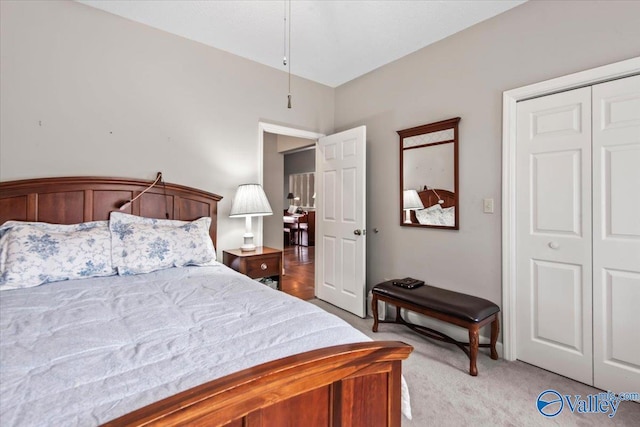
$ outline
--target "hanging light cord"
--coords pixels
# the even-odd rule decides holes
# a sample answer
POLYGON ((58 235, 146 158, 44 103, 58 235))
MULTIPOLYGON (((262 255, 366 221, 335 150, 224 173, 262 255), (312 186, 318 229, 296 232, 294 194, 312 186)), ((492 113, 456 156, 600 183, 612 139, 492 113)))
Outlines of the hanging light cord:
POLYGON ((289 4, 289 11, 288 34, 288 101, 287 106, 290 110, 292 108, 291 101, 291 0, 288 0, 289 4))
POLYGON ((286 0, 285 0, 283 4, 284 8, 284 14, 283 12, 284 18, 283 39, 283 64, 286 68, 287 64, 287 7, 286 0))

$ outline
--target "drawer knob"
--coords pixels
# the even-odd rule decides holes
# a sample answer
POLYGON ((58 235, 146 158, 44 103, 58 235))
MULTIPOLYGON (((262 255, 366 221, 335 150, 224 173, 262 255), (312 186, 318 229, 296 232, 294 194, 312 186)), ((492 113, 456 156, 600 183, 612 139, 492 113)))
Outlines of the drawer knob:
POLYGON ((266 270, 268 267, 266 263, 262 263, 260 267, 261 267, 262 270, 266 270))

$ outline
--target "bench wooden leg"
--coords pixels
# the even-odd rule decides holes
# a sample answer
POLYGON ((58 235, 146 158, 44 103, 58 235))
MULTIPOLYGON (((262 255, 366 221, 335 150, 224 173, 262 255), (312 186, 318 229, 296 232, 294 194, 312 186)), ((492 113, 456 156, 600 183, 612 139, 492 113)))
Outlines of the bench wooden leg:
POLYGON ((373 332, 377 332, 378 328, 378 299, 376 294, 373 294, 372 303, 372 312, 374 320, 374 322, 372 330, 373 332))
POLYGON ((477 376, 478 372, 476 364, 477 356, 478 352, 479 336, 479 331, 477 325, 472 325, 469 329, 469 347, 470 367, 469 371, 471 376, 477 376))
POLYGON ((499 318, 497 312, 493 321, 491 324, 491 339, 490 344, 491 358, 495 360, 499 359, 496 347, 499 331, 499 318))

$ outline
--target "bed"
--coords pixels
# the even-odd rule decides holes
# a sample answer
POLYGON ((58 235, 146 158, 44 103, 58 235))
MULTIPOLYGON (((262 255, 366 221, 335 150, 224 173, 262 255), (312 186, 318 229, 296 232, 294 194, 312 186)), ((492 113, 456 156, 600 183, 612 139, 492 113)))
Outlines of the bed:
POLYGON ((425 208, 418 210, 411 210, 410 214, 411 222, 415 224, 438 226, 454 226, 456 222, 456 202, 455 193, 444 189, 432 189, 425 186, 422 191, 418 191, 418 195, 422 203, 425 208))
MULTIPOLYGON (((292 425, 401 426, 401 407, 409 402, 402 399, 401 363, 413 348, 400 342, 374 342, 339 319, 307 303, 263 286, 214 261, 198 266, 162 269, 150 272, 53 282, 30 288, 0 291, 0 417, 5 425, 158 425, 255 426, 292 425)), ((94 177, 74 177, 26 180, 0 183, 0 225, 10 220, 70 224, 107 220, 113 212, 147 188, 151 182, 129 179, 94 177)), ((218 195, 184 186, 163 183, 147 191, 124 211, 129 214, 149 218, 189 221, 211 216, 208 233, 215 246, 218 195)))

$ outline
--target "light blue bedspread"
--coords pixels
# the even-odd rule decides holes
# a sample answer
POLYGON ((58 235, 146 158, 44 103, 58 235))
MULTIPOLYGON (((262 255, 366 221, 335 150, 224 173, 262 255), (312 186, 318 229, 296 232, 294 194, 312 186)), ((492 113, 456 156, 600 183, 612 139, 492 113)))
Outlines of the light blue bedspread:
POLYGON ((313 305, 268 288, 219 264, 211 267, 176 268, 136 276, 99 278, 51 283, 32 288, 0 292, 0 425, 5 426, 86 426, 97 425, 184 390, 242 369, 282 357, 322 347, 371 340, 345 322, 313 305))

